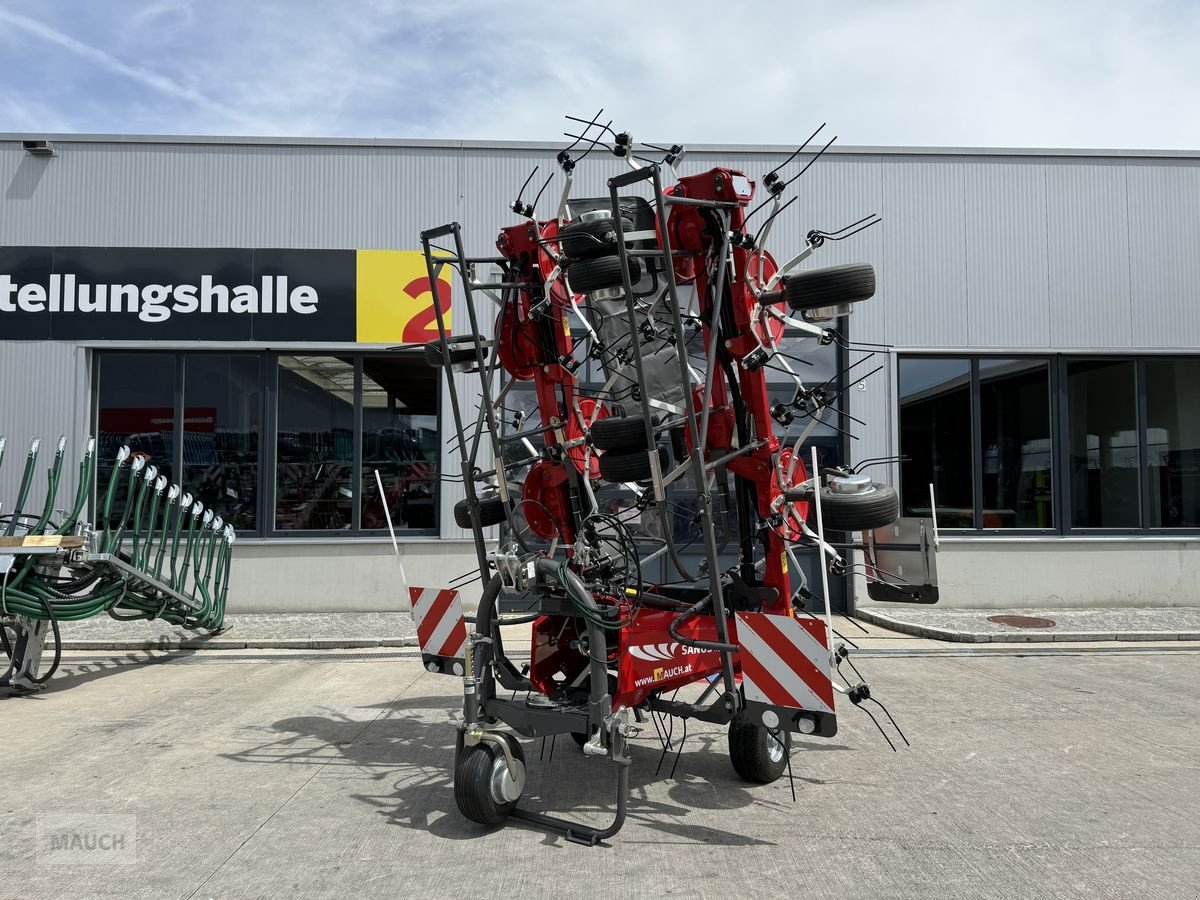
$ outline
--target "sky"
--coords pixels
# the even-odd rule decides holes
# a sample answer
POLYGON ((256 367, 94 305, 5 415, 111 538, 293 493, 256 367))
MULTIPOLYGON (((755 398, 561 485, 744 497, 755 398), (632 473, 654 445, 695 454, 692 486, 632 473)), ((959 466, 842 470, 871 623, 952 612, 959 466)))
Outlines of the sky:
POLYGON ((591 117, 601 107, 615 128, 652 142, 796 144, 824 121, 840 145, 981 146, 1200 149, 1200 1, 1148 0, 1134 3, 996 0, 762 0, 758 2, 579 0, 569 3, 371 0, 240 0, 0 0, 0 132, 206 134, 328 137, 559 140, 566 125, 563 114, 591 117))

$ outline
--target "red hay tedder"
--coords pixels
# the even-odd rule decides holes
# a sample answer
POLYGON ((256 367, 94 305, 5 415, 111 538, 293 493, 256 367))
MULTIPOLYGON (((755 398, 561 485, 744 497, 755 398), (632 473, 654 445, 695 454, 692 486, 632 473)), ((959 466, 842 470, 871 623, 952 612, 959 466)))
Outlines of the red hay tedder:
POLYGON ((866 683, 842 679, 838 667, 850 651, 834 638, 827 573, 864 575, 873 597, 902 602, 936 603, 936 522, 901 518, 895 490, 850 467, 821 467, 807 439, 839 399, 833 383, 804 384, 781 346, 785 332, 856 349, 834 326, 876 289, 869 264, 798 269, 824 242, 844 239, 880 221, 872 215, 836 232, 809 231, 803 247, 781 265, 764 249, 789 187, 827 146, 788 180, 783 173, 805 147, 760 179, 765 197, 752 207, 759 184, 728 166, 679 176, 684 148, 640 145, 595 117, 556 159, 565 181, 555 216, 541 220, 519 196, 512 208, 522 221, 499 230, 497 256, 469 257, 457 222, 422 232, 441 339, 425 346, 427 361, 446 370, 465 498, 454 507, 457 524, 473 531, 483 591, 473 622, 465 618, 455 590, 411 589, 425 668, 464 679, 464 705, 454 763, 454 792, 461 814, 486 825, 517 817, 593 845, 616 833, 625 819, 630 739, 649 713, 728 725, 731 766, 746 781, 769 784, 788 770, 792 733, 826 737, 836 734, 835 696, 840 692, 856 706, 872 698, 866 683), (595 829, 518 807, 525 780, 525 758, 519 739, 571 734, 587 755, 609 759, 618 767, 616 812, 611 827, 595 829), (606 199, 572 197, 576 163, 601 145, 629 165, 609 179, 606 199), (505 653, 500 626, 520 623, 533 628, 529 665, 519 669, 505 653), (447 267, 458 274, 468 331, 451 336, 442 274, 447 267), (810 592, 796 554, 799 547, 817 548, 823 592, 810 592), (785 372, 796 385, 790 402, 771 402, 766 369, 785 372), (521 383, 532 384, 537 416, 511 411, 510 400, 521 383), (520 598, 528 613, 500 615, 501 595, 520 598), (676 691, 691 684, 703 689, 695 700, 678 700, 676 691), (702 562, 684 555, 691 542, 703 543, 702 562), (825 532, 838 532, 847 542, 827 542, 825 532), (780 439, 795 421, 804 429, 780 439), (486 536, 500 525, 500 544, 486 536))

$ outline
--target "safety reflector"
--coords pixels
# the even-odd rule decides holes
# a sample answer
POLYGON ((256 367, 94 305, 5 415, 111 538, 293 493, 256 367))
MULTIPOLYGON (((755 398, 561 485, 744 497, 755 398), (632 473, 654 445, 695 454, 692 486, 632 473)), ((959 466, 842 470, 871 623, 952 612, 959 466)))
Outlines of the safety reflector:
POLYGON ((458 591, 445 589, 410 587, 412 610, 423 658, 435 657, 445 660, 460 660, 464 657, 467 635, 464 615, 458 591))
POLYGON ((737 642, 740 647, 740 659, 745 699, 780 707, 830 713, 834 712, 834 693, 831 679, 829 654, 824 623, 816 619, 803 621, 784 615, 737 612, 737 642))

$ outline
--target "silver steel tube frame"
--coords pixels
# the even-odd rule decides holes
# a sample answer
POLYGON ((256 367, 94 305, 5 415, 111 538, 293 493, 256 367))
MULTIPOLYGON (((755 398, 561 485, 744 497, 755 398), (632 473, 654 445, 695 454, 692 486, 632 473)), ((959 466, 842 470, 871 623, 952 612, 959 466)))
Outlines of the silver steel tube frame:
MULTIPOLYGON (((616 236, 616 244, 621 264, 628 319, 632 335, 638 334, 634 301, 628 266, 628 257, 619 209, 618 191, 623 187, 648 179, 653 185, 665 278, 671 301, 670 306, 677 341, 682 341, 684 331, 669 239, 666 204, 662 189, 659 166, 654 164, 608 179, 616 236)), ((677 353, 680 375, 684 391, 685 417, 692 441, 691 464, 698 491, 697 496, 708 564, 711 601, 719 644, 729 645, 727 614, 722 592, 717 546, 713 520, 712 497, 709 487, 695 411, 689 389, 689 373, 685 354, 677 353)), ((739 702, 731 650, 720 650, 726 693, 739 702)), ((641 403, 649 451, 654 454, 656 445, 648 396, 642 390, 641 403)), ((640 353, 635 354, 634 358, 640 386, 646 385, 640 353)), ((716 332, 710 328, 710 333, 715 341, 716 332)))
MULTIPOLYGON (((457 432, 463 484, 476 548, 477 560, 482 581, 487 584, 490 572, 479 514, 479 499, 475 488, 474 457, 478 441, 472 441, 472 451, 468 452, 460 400, 455 382, 441 293, 441 286, 434 265, 432 241, 445 236, 453 236, 455 255, 438 258, 457 270, 463 282, 468 316, 473 336, 481 334, 474 304, 471 279, 468 273, 459 223, 452 223, 422 232, 421 239, 433 297, 443 359, 443 369, 447 376, 452 412, 457 432)), ((495 469, 501 498, 507 501, 507 483, 499 439, 499 430, 494 416, 487 362, 479 339, 473 342, 478 370, 480 375, 482 416, 489 429, 495 460, 495 469)), ((511 512, 506 501, 505 512, 511 526, 511 512)), ((446 310, 453 298, 447 297, 446 310)))

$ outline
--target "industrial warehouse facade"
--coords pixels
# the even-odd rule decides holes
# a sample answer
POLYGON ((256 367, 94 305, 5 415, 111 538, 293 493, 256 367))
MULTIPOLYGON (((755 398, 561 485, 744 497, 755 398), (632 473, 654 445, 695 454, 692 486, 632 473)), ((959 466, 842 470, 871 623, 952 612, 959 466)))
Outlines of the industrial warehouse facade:
MULTIPOLYGON (((446 388, 419 348, 437 334, 428 273, 418 248, 420 230, 451 221, 488 224, 466 232, 469 254, 492 255, 496 229, 517 220, 508 208, 535 164, 549 172, 557 146, 507 143, 51 136, 56 156, 27 153, 20 135, 0 136, 0 369, 6 388, 0 432, 8 436, 10 464, 0 470, 0 500, 16 492, 13 460, 26 437, 98 438, 102 467, 126 443, 238 528, 231 611, 393 609, 401 603, 384 508, 396 527, 410 583, 440 585, 472 569, 474 549, 450 511, 462 494, 452 430, 440 419, 446 388)), ((834 230, 875 211, 884 221, 846 242, 825 244, 805 266, 862 261, 875 265, 880 290, 844 322, 853 341, 891 347, 847 353, 795 336, 790 352, 812 363, 801 375, 838 385, 841 407, 810 438, 827 460, 880 461, 869 471, 899 487, 905 514, 929 516, 932 484, 941 536, 939 566, 944 605, 991 607, 1200 605, 1200 157, 1181 154, 855 148, 828 153, 799 181, 800 198, 774 225, 768 247, 780 258, 797 252, 810 228, 834 230)), ((757 180, 795 148, 705 147, 689 152, 682 171, 729 164, 757 180)), ((576 185, 600 198, 621 163, 593 154, 577 170, 576 185)), ((517 384, 506 397, 506 420, 534 408, 532 392, 517 384)), ((838 583, 839 605, 870 604, 861 585, 838 583)), ((451 283, 453 326, 465 322, 460 286, 451 283)))

